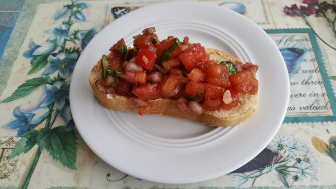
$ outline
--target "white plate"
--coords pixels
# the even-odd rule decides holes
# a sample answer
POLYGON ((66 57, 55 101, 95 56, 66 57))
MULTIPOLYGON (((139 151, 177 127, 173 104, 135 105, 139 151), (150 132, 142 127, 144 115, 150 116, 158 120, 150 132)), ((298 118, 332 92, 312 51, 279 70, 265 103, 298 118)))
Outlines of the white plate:
POLYGON ((248 162, 264 149, 274 136, 281 125, 285 115, 289 96, 289 80, 286 67, 278 48, 264 31, 250 20, 230 10, 216 6, 207 4, 190 2, 173 2, 153 5, 136 10, 118 19, 106 27, 98 34, 94 38, 85 49, 79 59, 73 73, 70 90, 71 111, 78 130, 82 137, 90 148, 103 160, 110 165, 126 173, 142 179, 164 183, 172 183, 176 184, 197 182, 215 178, 231 172, 248 162), (181 38, 188 35, 191 42, 198 42, 207 47, 219 49, 238 57, 243 61, 251 61, 259 66, 257 77, 259 81, 259 90, 257 107, 254 115, 245 122, 235 127, 221 128, 213 128, 191 122, 168 117, 151 115, 140 116, 136 114, 117 112, 105 109, 95 100, 88 79, 91 69, 103 54, 107 54, 109 48, 121 38, 124 38, 128 46, 132 46, 132 36, 139 34, 145 28, 155 26, 160 39, 165 39, 169 34, 181 38))

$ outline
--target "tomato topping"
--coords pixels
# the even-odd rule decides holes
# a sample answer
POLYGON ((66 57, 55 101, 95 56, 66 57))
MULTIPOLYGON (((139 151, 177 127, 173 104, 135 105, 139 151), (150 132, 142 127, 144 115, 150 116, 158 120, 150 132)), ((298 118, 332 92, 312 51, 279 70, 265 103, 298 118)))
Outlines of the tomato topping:
POLYGON ((109 49, 110 51, 115 53, 121 56, 122 56, 124 55, 122 51, 120 51, 121 49, 121 47, 118 46, 123 46, 122 48, 125 49, 127 49, 127 47, 123 38, 121 39, 109 49))
POLYGON ((226 91, 225 91, 222 103, 222 108, 225 110, 229 110, 234 107, 238 106, 239 102, 239 96, 237 92, 234 88, 230 88, 226 91), (225 96, 227 92, 228 91, 230 92, 227 94, 231 95, 227 98, 230 98, 231 103, 226 104, 224 101, 225 96))
POLYGON ((210 111, 212 111, 220 109, 222 104, 221 101, 221 99, 204 99, 203 103, 202 104, 203 109, 210 111))
POLYGON ((242 69, 245 70, 249 71, 250 73, 251 71, 251 74, 255 75, 258 69, 258 66, 253 64, 249 62, 246 62, 246 63, 242 65, 242 69))
POLYGON ((207 75, 206 82, 220 86, 226 88, 230 86, 230 83, 228 70, 227 66, 226 66, 219 64, 213 64, 209 65, 208 69, 206 72, 206 77, 207 75))
POLYGON ((119 81, 116 86, 116 94, 124 96, 129 96, 131 93, 131 88, 132 88, 131 84, 123 80, 119 80, 119 81))
POLYGON ((177 58, 172 59, 166 60, 162 62, 162 65, 165 71, 168 72, 173 68, 179 67, 180 65, 180 60, 177 58))
POLYGON ((140 49, 137 55, 136 64, 140 65, 141 66, 146 69, 152 69, 156 60, 156 58, 157 58, 155 53, 151 51, 143 49, 140 49))
POLYGON ((171 39, 166 39, 160 42, 160 44, 157 44, 155 45, 157 50, 157 57, 161 57, 164 50, 168 49, 171 45, 173 43, 173 39, 175 38, 171 37, 171 39))
POLYGON ((174 96, 179 92, 181 86, 186 83, 184 77, 180 74, 173 73, 169 73, 166 77, 164 77, 158 87, 158 92, 162 97, 167 98, 174 96))
POLYGON ((183 62, 182 63, 187 70, 190 71, 198 65, 200 64, 204 64, 208 59, 209 58, 208 54, 206 54, 204 47, 199 44, 200 43, 194 43, 196 44, 191 44, 190 48, 186 50, 179 55, 179 59, 183 62))
POLYGON ((140 109, 138 113, 140 114, 138 115, 143 115, 149 112, 152 106, 150 105, 152 104, 147 104, 149 105, 144 106, 140 109))
POLYGON ((234 63, 234 64, 237 68, 239 73, 240 70, 241 72, 243 68, 242 68, 244 64, 242 62, 238 61, 237 61, 235 62, 234 63))
POLYGON ((96 81, 96 85, 101 92, 107 94, 116 94, 133 98, 138 102, 137 105, 141 107, 138 114, 143 115, 149 112, 151 108, 149 100, 153 100, 161 98, 166 98, 175 99, 181 109, 189 108, 197 113, 201 113, 203 109, 209 111, 220 110, 229 110, 239 105, 239 94, 256 94, 258 90, 258 81, 255 76, 258 66, 248 62, 244 64, 238 60, 234 62, 224 61, 219 64, 214 60, 209 60, 209 54, 206 53, 205 48, 198 43, 190 43, 188 37, 184 37, 182 42, 176 37, 170 36, 165 39, 160 41, 155 33, 155 27, 143 30, 142 34, 135 36, 133 42, 134 48, 127 49, 124 39, 121 39, 110 48, 111 53, 103 57, 104 65, 100 59, 100 62, 104 68, 102 73, 103 79, 96 81))
MULTIPOLYGON (((200 83, 193 81, 191 81, 187 83, 185 87, 185 92, 186 96, 191 97, 195 96, 200 92, 204 92, 205 85, 204 83, 200 83)), ((203 100, 203 97, 202 98, 203 100)))
POLYGON ((137 83, 139 83, 141 85, 145 85, 147 82, 147 75, 146 71, 142 70, 143 71, 138 71, 134 73, 134 77, 136 78, 137 83))
POLYGON ((156 47, 154 46, 152 42, 152 38, 148 35, 137 35, 135 41, 134 46, 139 48, 140 49, 150 50, 151 51, 156 53, 157 51, 156 47))
POLYGON ((213 85, 215 84, 205 83, 204 92, 204 99, 222 99, 224 92, 225 92, 225 88, 223 88, 219 86, 213 85))
POLYGON ((232 74, 229 78, 229 79, 232 84, 234 88, 238 93, 249 94, 256 94, 256 93, 258 89, 258 81, 249 71, 245 70, 242 71, 235 74, 232 74))
MULTIPOLYGON (((109 69, 112 71, 121 71, 123 70, 122 65, 123 60, 121 58, 117 57, 111 58, 113 57, 107 56, 106 55, 106 60, 107 60, 109 65, 109 69)), ((102 67, 103 67, 103 63, 101 59, 100 61, 99 61, 102 67)))
POLYGON ((206 78, 206 74, 203 73, 200 69, 194 68, 194 70, 193 68, 189 74, 187 74, 187 75, 190 80, 197 82, 204 82, 206 78))
POLYGON ((133 87, 132 93, 140 99, 145 100, 151 100, 155 99, 160 98, 160 96, 157 92, 157 88, 158 84, 156 83, 152 83, 154 84, 148 84, 134 88, 133 87))

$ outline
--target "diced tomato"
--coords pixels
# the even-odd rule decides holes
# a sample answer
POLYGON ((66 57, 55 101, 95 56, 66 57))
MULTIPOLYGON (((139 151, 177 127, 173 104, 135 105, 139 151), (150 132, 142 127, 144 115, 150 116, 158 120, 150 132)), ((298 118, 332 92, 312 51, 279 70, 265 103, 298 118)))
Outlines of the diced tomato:
POLYGON ((253 64, 249 62, 246 62, 246 63, 242 65, 242 69, 244 70, 248 70, 247 71, 251 72, 252 75, 255 75, 258 69, 258 66, 253 64))
POLYGON ((157 88, 158 84, 156 83, 152 83, 154 84, 148 84, 137 87, 132 89, 132 93, 140 99, 145 100, 151 100, 155 99, 160 98, 159 92, 158 94, 157 92, 157 88))
POLYGON ((186 96, 191 97, 192 97, 198 94, 198 92, 204 92, 205 85, 204 83, 200 83, 193 81, 191 81, 187 83, 185 87, 185 92, 186 96))
POLYGON ((180 65, 180 60, 178 58, 174 58, 172 59, 166 60, 162 62, 162 66, 166 72, 168 72, 173 68, 179 67, 180 65))
MULTIPOLYGON (((123 61, 121 58, 117 57, 111 58, 113 57, 107 56, 106 57, 107 62, 108 60, 109 65, 109 69, 112 71, 122 71, 123 69, 122 65, 123 61)), ((99 61, 101 65, 102 68, 103 66, 103 64, 101 58, 99 61)))
POLYGON ((121 71, 123 70, 122 66, 123 60, 119 58, 115 58, 111 59, 112 58, 108 59, 109 65, 110 70, 113 71, 121 71))
POLYGON ((215 84, 205 83, 204 92, 204 99, 222 99, 224 92, 225 92, 225 88, 223 88, 219 86, 213 85, 215 84))
POLYGON ((166 77, 164 77, 158 87, 158 92, 162 97, 167 98, 174 96, 178 93, 182 85, 185 84, 185 80, 183 76, 180 74, 169 73, 166 77))
POLYGON ((208 60, 206 63, 206 65, 211 66, 209 65, 216 64, 218 63, 214 60, 208 60))
POLYGON ((181 46, 177 46, 171 53, 168 57, 168 59, 177 58, 178 58, 182 51, 180 47, 181 46))
POLYGON ((187 74, 187 75, 190 80, 197 82, 204 82, 206 78, 206 74, 201 71, 200 69, 194 68, 194 70, 193 68, 189 74, 187 74))
POLYGON ((126 50, 127 48, 127 47, 123 38, 121 39, 109 49, 110 51, 116 53, 121 56, 123 56, 122 52, 119 51, 119 46, 121 45, 125 47, 126 50))
POLYGON ((204 64, 208 59, 209 58, 208 54, 206 54, 204 47, 199 44, 200 43, 194 43, 196 44, 191 44, 190 48, 183 52, 179 55, 179 59, 183 62, 182 63, 187 70, 190 71, 198 65, 200 64, 204 64))
POLYGON ((152 42, 152 38, 148 35, 140 35, 136 36, 136 37, 134 46, 140 48, 138 49, 143 49, 151 51, 156 53, 157 51, 156 47, 154 46, 152 42))
POLYGON ((145 106, 144 106, 140 109, 138 113, 140 114, 138 115, 144 115, 149 112, 152 106, 153 105, 149 104, 145 106))
MULTIPOLYGON (((182 75, 183 74, 182 70, 181 70, 178 68, 172 68, 169 72, 169 74, 173 74, 182 75)), ((189 79, 187 78, 184 78, 188 83, 189 79)))
POLYGON ((220 109, 222 104, 221 101, 221 99, 204 99, 202 103, 203 110, 204 109, 210 111, 212 111, 220 109))
POLYGON ((242 63, 243 62, 237 61, 233 63, 235 64, 234 65, 237 67, 238 71, 242 71, 243 69, 242 68, 244 64, 242 63))
POLYGON ((146 69, 152 69, 156 60, 156 58, 157 58, 155 53, 151 51, 143 49, 140 49, 137 55, 136 64, 140 65, 141 66, 146 69))
POLYGON ((230 95, 231 95, 232 102, 228 104, 225 104, 223 100, 222 102, 222 108, 225 110, 229 110, 234 107, 238 106, 239 102, 239 96, 237 92, 234 88, 229 88, 228 91, 230 91, 230 95))
POLYGON ((185 88, 184 87, 180 87, 180 89, 177 94, 172 97, 173 98, 177 99, 182 98, 186 97, 185 96, 185 88))
POLYGON ((227 66, 226 66, 219 64, 211 64, 206 72, 206 77, 207 75, 206 82, 220 86, 226 88, 228 88, 230 85, 229 75, 227 66))
POLYGON ((235 74, 230 75, 229 79, 231 82, 234 88, 238 93, 249 94, 256 94, 256 93, 258 89, 258 81, 249 71, 245 70, 242 71, 235 74))
POLYGON ((136 79, 137 83, 139 83, 140 85, 144 85, 146 84, 147 76, 147 75, 146 71, 142 70, 143 71, 138 71, 134 73, 134 75, 136 79))
POLYGON ((131 84, 125 81, 121 80, 119 80, 116 86, 116 93, 119 95, 125 96, 129 96, 131 93, 131 88, 132 88, 131 84))
POLYGON ((195 67, 200 70, 204 73, 205 73, 208 68, 208 65, 206 64, 199 64, 195 67))
POLYGON ((174 37, 173 39, 173 37, 166 39, 160 42, 160 44, 155 45, 157 49, 157 57, 161 57, 163 53, 163 51, 169 48, 173 42, 174 37))

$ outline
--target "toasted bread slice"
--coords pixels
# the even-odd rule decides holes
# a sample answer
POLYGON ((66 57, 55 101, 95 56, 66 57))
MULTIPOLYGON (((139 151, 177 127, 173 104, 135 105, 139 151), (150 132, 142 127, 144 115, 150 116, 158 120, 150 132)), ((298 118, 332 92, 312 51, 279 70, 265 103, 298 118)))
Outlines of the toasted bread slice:
MULTIPOLYGON (((239 94, 239 105, 229 110, 202 111, 201 115, 189 109, 181 110, 178 106, 175 99, 161 99, 151 100, 148 102, 151 106, 151 108, 147 114, 155 114, 174 117, 192 121, 203 124, 206 124, 210 126, 233 126, 238 124, 246 120, 253 115, 257 101, 257 94, 249 95, 251 94, 239 94)), ((89 81, 92 87, 95 97, 98 101, 103 107, 117 111, 122 111, 138 113, 142 107, 137 104, 133 98, 131 98, 114 94, 105 94, 99 91, 98 87, 94 84, 97 80, 102 78, 102 67, 100 63, 97 63, 92 69, 91 73, 89 77, 89 81)), ((235 62, 240 60, 224 52, 214 49, 205 48, 206 52, 210 55, 210 59, 215 60, 218 64, 222 61, 228 61, 235 62)))

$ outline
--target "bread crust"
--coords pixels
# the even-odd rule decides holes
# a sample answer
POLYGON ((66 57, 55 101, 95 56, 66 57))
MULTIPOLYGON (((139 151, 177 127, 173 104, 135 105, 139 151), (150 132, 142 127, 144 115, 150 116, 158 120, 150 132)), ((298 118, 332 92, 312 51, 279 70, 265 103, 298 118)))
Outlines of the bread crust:
MULTIPOLYGON (((168 116, 187 120, 211 126, 219 126, 223 127, 230 126, 234 126, 246 120, 253 115, 257 101, 257 94, 249 95, 251 94, 239 94, 240 101, 238 106, 228 110, 204 111, 200 114, 198 114, 188 108, 185 110, 181 110, 174 99, 161 99, 151 100, 147 103, 151 104, 151 108, 147 114, 154 114, 168 116)), ((92 69, 89 77, 89 81, 93 90, 95 97, 101 105, 105 108, 117 111, 123 111, 137 113, 143 107, 136 104, 134 98, 122 96, 115 94, 105 94, 101 92, 95 84, 97 80, 102 78, 102 65, 98 62, 92 69)), ((215 60, 218 64, 222 61, 228 61, 235 62, 240 60, 222 51, 215 49, 205 48, 206 52, 210 55, 210 59, 215 60)))

